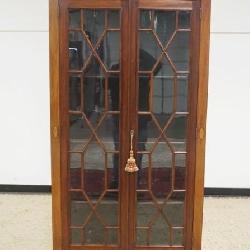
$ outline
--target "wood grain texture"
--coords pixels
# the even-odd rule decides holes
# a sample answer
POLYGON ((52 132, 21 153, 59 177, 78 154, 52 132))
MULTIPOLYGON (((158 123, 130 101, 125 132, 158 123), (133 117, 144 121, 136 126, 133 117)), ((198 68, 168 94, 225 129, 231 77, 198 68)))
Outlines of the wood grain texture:
POLYGON ((185 249, 189 250, 193 249, 197 250, 201 249, 202 214, 203 202, 205 135, 205 129, 207 102, 208 62, 209 32, 210 0, 201 0, 201 26, 199 16, 200 1, 149 0, 127 1, 113 0, 50 0, 50 87, 51 109, 51 141, 52 175, 53 219, 54 250, 99 249, 121 249, 125 250, 142 249, 184 249, 184 247, 135 247, 136 233, 135 229, 136 219, 136 195, 135 176, 124 172, 124 168, 129 152, 129 129, 137 130, 137 98, 138 94, 137 73, 138 68, 137 47, 137 21, 139 8, 160 9, 192 9, 196 12, 194 22, 195 26, 194 31, 195 35, 192 41, 192 60, 196 61, 195 66, 192 71, 192 81, 197 84, 192 85, 191 93, 192 119, 189 138, 191 142, 190 151, 193 155, 189 159, 190 168, 187 179, 188 185, 186 215, 186 223, 187 229, 185 233, 185 249), (67 50, 67 8, 122 8, 121 71, 121 107, 120 138, 122 142, 120 162, 120 222, 122 226, 120 230, 120 247, 100 246, 69 246, 69 211, 67 207, 69 203, 68 189, 67 154, 68 133, 67 114, 68 93, 67 78, 67 63, 68 59, 65 50, 67 50), (200 137, 200 129, 204 129, 204 135, 200 137), (60 19, 59 16, 59 1, 60 1, 60 19))
POLYGON ((150 247, 146 247, 140 246, 142 247, 136 247, 135 250, 184 250, 184 247, 178 246, 163 246, 159 247, 155 246, 154 248, 154 246, 150 247))
POLYGON ((187 129, 188 133, 188 141, 187 150, 189 153, 187 159, 187 176, 186 183, 187 187, 185 217, 185 239, 184 241, 185 249, 190 250, 192 249, 193 228, 192 229, 193 223, 194 213, 193 209, 194 201, 194 181, 195 177, 196 157, 196 142, 197 112, 197 95, 198 91, 199 71, 199 38, 200 34, 199 30, 200 16, 200 6, 199 2, 193 2, 193 8, 191 22, 191 30, 192 28, 190 43, 191 52, 190 61, 191 61, 190 68, 190 77, 188 93, 189 93, 188 100, 189 98, 189 109, 190 113, 188 119, 187 129))
POLYGON ((60 153, 60 124, 59 101, 59 39, 58 0, 50 0, 50 6, 49 18, 50 22, 49 29, 50 56, 50 109, 51 131, 51 162, 52 170, 51 168, 52 178, 52 207, 53 229, 53 250, 62 250, 62 225, 61 202, 61 186, 60 153))
POLYGON ((194 195, 194 208, 193 231, 193 238, 192 249, 197 250, 201 250, 202 220, 203 222, 203 207, 204 185, 204 176, 205 154, 205 133, 206 125, 207 107, 208 85, 208 72, 209 50, 210 24, 210 13, 211 5, 210 0, 201 0, 201 14, 200 37, 200 44, 199 67, 199 83, 198 92, 197 115, 197 120, 196 143, 196 168, 195 172, 194 195), (204 129, 203 136, 200 136, 200 130, 204 129))
POLYGON ((156 9, 175 10, 182 9, 185 10, 192 10, 192 2, 190 1, 185 1, 167 0, 138 0, 138 6, 139 8, 148 9, 156 9))
POLYGON ((90 250, 88 249, 95 250, 116 250, 120 249, 118 247, 110 246, 104 246, 106 247, 102 246, 72 246, 71 245, 70 250, 90 250))
POLYGON ((111 8, 121 8, 124 1, 125 2, 127 1, 115 0, 107 0, 109 1, 101 0, 66 0, 68 3, 69 8, 103 8, 101 9, 106 8, 104 9, 111 8))

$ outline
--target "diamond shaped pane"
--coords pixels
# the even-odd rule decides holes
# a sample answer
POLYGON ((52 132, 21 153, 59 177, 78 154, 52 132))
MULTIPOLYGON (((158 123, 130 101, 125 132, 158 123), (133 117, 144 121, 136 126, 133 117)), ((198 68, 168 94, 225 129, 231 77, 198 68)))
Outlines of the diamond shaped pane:
POLYGON ((176 11, 155 11, 154 20, 154 29, 159 39, 164 47, 165 47, 167 43, 170 39, 176 29, 176 11))

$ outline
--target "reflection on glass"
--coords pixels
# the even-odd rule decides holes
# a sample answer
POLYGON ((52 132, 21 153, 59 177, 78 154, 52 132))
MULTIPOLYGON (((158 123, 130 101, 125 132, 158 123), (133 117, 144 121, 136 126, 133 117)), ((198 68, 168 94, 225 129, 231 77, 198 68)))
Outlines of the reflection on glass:
POLYGON ((173 40, 169 46, 167 51, 176 68, 177 71, 189 71, 189 32, 177 32, 173 40))
POLYGON ((176 226, 175 227, 179 226, 179 227, 183 226, 184 220, 184 203, 181 201, 172 201, 170 200, 163 208, 164 213, 168 216, 168 220, 172 226, 176 226))
POLYGON ((85 61, 89 56, 91 51, 90 50, 89 46, 83 37, 83 34, 79 31, 73 31, 69 32, 69 68, 71 69, 78 70, 82 69, 83 65, 83 64, 85 61))
POLYGON ((120 33, 116 31, 110 31, 108 32, 107 32, 104 38, 104 39, 98 49, 98 54, 108 70, 119 70, 120 47, 120 33))
POLYGON ((178 23, 178 27, 181 29, 185 29, 190 28, 190 19, 191 13, 188 11, 181 11, 179 12, 178 23))
POLYGON ((108 244, 113 245, 117 245, 118 243, 118 234, 117 229, 110 228, 109 230, 108 228, 108 244))
POLYGON ((81 15, 80 10, 76 9, 73 10, 73 9, 69 11, 69 28, 73 29, 76 28, 80 28, 81 22, 81 17, 80 17, 81 15))
POLYGON ((111 111, 117 111, 121 108, 119 107, 120 99, 120 87, 119 78, 119 74, 110 74, 108 78, 108 88, 109 92, 108 99, 108 110, 111 111))
POLYGON ((69 126, 70 128, 69 135, 70 151, 83 151, 84 147, 85 147, 89 137, 90 137, 91 133, 91 132, 88 125, 87 124, 85 118, 81 117, 83 116, 75 115, 71 115, 70 117, 69 126))
POLYGON ((188 95, 188 77, 179 77, 177 80, 177 86, 176 107, 176 111, 179 112, 187 112, 188 110, 188 99, 187 101, 188 95))
POLYGON ((108 24, 109 28, 119 28, 120 26, 120 14, 118 10, 110 10, 108 13, 108 24))
POLYGON ((187 119, 186 115, 175 115, 175 117, 168 128, 166 134, 170 140, 171 141, 177 140, 175 141, 181 140, 185 140, 186 138, 186 125, 187 119))
POLYGON ((173 231, 173 244, 176 245, 183 245, 183 239, 184 241, 183 233, 183 229, 185 228, 174 228, 173 231))
POLYGON ((166 57, 164 55, 163 57, 156 68, 154 72, 154 77, 157 78, 165 78, 167 79, 174 76, 174 72, 172 67, 170 63, 166 57))
POLYGON ((119 153, 117 152, 115 153, 108 153, 107 158, 108 164, 108 170, 109 168, 108 174, 108 178, 107 183, 108 189, 116 189, 118 188, 119 176, 119 153))
POLYGON ((103 145, 107 151, 118 151, 119 149, 119 115, 115 114, 111 115, 107 115, 102 121, 98 129, 97 130, 98 137, 101 141, 103 145))
POLYGON ((88 216, 91 211, 91 208, 88 203, 87 203, 85 199, 83 202, 73 201, 72 200, 71 207, 71 220, 72 226, 78 226, 83 225, 88 216))
POLYGON ((139 77, 139 101, 138 108, 139 106, 139 111, 147 111, 149 110, 149 106, 150 90, 150 76, 141 74, 139 77))
POLYGON ((136 235, 136 239, 137 245, 148 245, 149 240, 148 239, 148 230, 144 228, 137 228, 136 235))
POLYGON ((92 216, 85 228, 85 234, 86 244, 104 244, 105 242, 105 237, 104 239, 105 233, 104 227, 101 223, 97 218, 96 216, 92 216))
POLYGON ((83 10, 69 10, 69 83, 69 145, 68 162, 71 193, 71 202, 70 206, 71 216, 70 228, 71 232, 71 244, 85 245, 94 244, 118 245, 117 233, 119 229, 118 211, 119 189, 119 149, 120 89, 119 85, 120 79, 120 30, 107 30, 113 28, 120 28, 120 13, 116 10, 105 10, 83 9, 83 10), (93 53, 93 49, 98 54, 99 58, 93 53), (111 73, 106 71, 106 69, 114 71, 111 73), (81 20, 83 25, 81 28, 81 20))
MULTIPOLYGON (((138 168, 139 166, 140 171, 138 172, 137 187, 139 189, 148 189, 149 181, 148 183, 149 171, 149 156, 148 154, 144 154, 139 152, 137 152, 137 158, 136 160, 138 168)), ((140 144, 140 142, 137 143, 140 144)))
POLYGON ((144 10, 143 9, 140 13, 140 28, 150 28, 152 17, 152 11, 144 10))
POLYGON ((165 218, 161 215, 154 221, 154 222, 152 226, 152 236, 150 240, 150 245, 166 245, 170 243, 170 232, 169 227, 165 218))
POLYGON ((103 10, 95 10, 87 9, 89 10, 84 10, 84 30, 88 36, 92 44, 95 45, 100 38, 103 32, 104 32, 105 20, 105 11, 103 10))
POLYGON ((81 107, 81 78, 78 76, 71 75, 69 81, 69 106, 70 110, 76 111, 80 111, 81 107))
POLYGON ((187 154, 186 150, 187 133, 186 128, 188 109, 189 49, 189 30, 179 31, 178 29, 190 29, 190 12, 182 11, 144 10, 140 11, 140 28, 145 30, 140 30, 139 47, 139 70, 148 72, 138 72, 139 97, 138 106, 138 125, 137 164, 139 168, 137 176, 137 223, 136 234, 137 245, 150 246, 183 245, 183 235, 186 180, 186 164, 187 154), (161 45, 167 49, 162 56, 161 45))
POLYGON ((173 111, 174 99, 174 81, 171 79, 164 78, 159 77, 161 78, 154 78, 154 88, 152 100, 153 112, 159 123, 162 128, 165 126, 171 115, 173 111))
POLYGON ((148 31, 140 31, 139 35, 140 41, 140 46, 139 65, 139 69, 142 71, 152 71, 155 64, 157 59, 161 54, 161 50, 158 45, 154 37, 152 32, 148 31))
POLYGON ((176 12, 174 11, 155 11, 154 22, 154 28, 163 46, 165 47, 167 43, 173 34, 176 28, 176 12))
POLYGON ((160 135, 160 132, 155 123, 152 119, 152 116, 150 115, 140 115, 138 118, 138 151, 151 151, 151 150, 155 143, 157 139, 160 135))
POLYGON ((102 70, 99 64, 95 58, 92 58, 92 59, 88 66, 87 71, 84 75, 83 84, 84 113, 86 114, 87 118, 92 124, 95 127, 99 122, 103 112, 105 111, 105 78, 103 74, 102 70))
POLYGON ((77 228, 72 228, 71 231, 71 242, 74 246, 76 244, 80 244, 82 243, 81 236, 81 229, 77 228))
POLYGON ((70 157, 69 162, 70 168, 81 168, 81 153, 70 153, 69 159, 70 157))

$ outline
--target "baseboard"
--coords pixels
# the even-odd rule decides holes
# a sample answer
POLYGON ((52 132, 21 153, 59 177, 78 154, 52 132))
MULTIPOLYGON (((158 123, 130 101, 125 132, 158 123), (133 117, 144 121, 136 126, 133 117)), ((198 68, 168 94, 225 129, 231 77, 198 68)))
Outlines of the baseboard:
POLYGON ((205 188, 204 192, 205 196, 250 196, 250 189, 246 188, 205 188))
POLYGON ((51 191, 51 185, 10 185, 0 184, 0 192, 13 192, 36 193, 50 193, 51 191))
MULTIPOLYGON (((13 192, 32 193, 50 193, 51 191, 51 186, 49 185, 11 185, 1 184, 0 187, 0 192, 13 192)), ((205 196, 246 196, 250 197, 250 187, 249 189, 245 188, 205 188, 204 191, 205 196)))

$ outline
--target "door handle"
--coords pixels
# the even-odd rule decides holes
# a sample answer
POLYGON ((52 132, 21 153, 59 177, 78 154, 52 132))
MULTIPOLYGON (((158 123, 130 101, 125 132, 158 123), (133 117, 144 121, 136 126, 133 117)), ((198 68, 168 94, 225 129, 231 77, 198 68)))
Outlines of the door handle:
POLYGON ((136 164, 136 161, 134 157, 133 148, 133 144, 134 130, 131 130, 130 133, 130 156, 127 161, 127 163, 125 167, 125 171, 130 173, 137 172, 139 169, 136 164))

